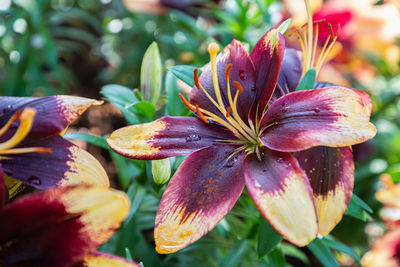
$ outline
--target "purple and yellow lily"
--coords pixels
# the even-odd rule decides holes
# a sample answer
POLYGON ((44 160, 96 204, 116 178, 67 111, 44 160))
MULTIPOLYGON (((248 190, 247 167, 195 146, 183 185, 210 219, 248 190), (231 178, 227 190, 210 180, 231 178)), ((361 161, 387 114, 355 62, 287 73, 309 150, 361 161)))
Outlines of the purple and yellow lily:
MULTIPOLYGON (((258 209, 274 228, 289 241, 298 246, 304 246, 314 239, 318 233, 327 234, 326 224, 333 225, 337 224, 337 217, 325 212, 323 217, 318 215, 318 203, 313 196, 315 185, 309 178, 292 152, 297 152, 320 146, 344 147, 363 142, 375 135, 376 129, 369 121, 369 113, 360 96, 351 89, 334 86, 320 89, 292 92, 280 97, 275 92, 285 51, 285 41, 277 29, 271 29, 257 43, 249 55, 241 43, 235 40, 220 53, 216 44, 209 45, 211 63, 206 65, 200 77, 194 74, 196 85, 190 93, 190 103, 181 95, 183 102, 198 117, 164 117, 150 123, 125 127, 114 132, 107 142, 117 152, 128 157, 138 159, 157 159, 181 155, 189 155, 173 176, 164 193, 157 212, 155 231, 156 250, 160 253, 169 253, 180 250, 209 232, 231 209, 241 194, 245 185, 258 209)), ((328 208, 341 201, 347 201, 348 186, 345 182, 320 178, 317 188, 334 188, 335 183, 339 184, 333 198, 330 189, 321 193, 321 200, 329 203, 328 208)), ((342 158, 333 172, 346 172, 352 169, 351 163, 342 158)), ((305 157, 303 161, 313 161, 305 157)))
POLYGON ((109 183, 108 177, 100 163, 89 153, 64 139, 59 135, 90 106, 102 103, 98 101, 81 97, 65 96, 36 97, 0 97, 0 167, 6 175, 6 184, 10 190, 9 194, 13 195, 19 187, 16 180, 39 189, 47 189, 55 186, 80 184, 82 183, 108 187, 109 183))
MULTIPOLYGON (((118 257, 102 253, 95 252, 96 248, 109 239, 129 213, 130 202, 127 196, 123 193, 103 187, 91 186, 69 186, 50 189, 46 191, 26 195, 4 206, 0 204, 0 254, 0 266, 9 267, 27 267, 58 266, 62 267, 79 266, 139 266, 134 263, 118 257)), ((0 186, 0 196, 4 196, 5 188, 0 186)), ((0 168, 0 184, 3 184, 3 173, 0 168)))

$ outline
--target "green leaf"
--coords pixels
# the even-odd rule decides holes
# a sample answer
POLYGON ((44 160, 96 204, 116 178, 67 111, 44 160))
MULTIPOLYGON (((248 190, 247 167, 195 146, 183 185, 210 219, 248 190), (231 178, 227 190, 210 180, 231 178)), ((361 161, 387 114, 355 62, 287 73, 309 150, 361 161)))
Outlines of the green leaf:
POLYGON ((258 241, 258 257, 261 258, 270 252, 276 245, 282 241, 282 236, 274 230, 272 226, 262 217, 260 219, 260 227, 258 241))
POLYGON ((354 252, 354 250, 342 243, 333 239, 329 239, 325 237, 322 240, 323 243, 330 248, 344 253, 350 256, 359 263, 361 264, 359 256, 354 252))
POLYGON ((165 79, 165 86, 167 90, 167 111, 168 115, 175 116, 181 116, 185 110, 185 106, 184 105, 180 99, 178 94, 180 91, 177 84, 177 77, 172 74, 172 72, 167 72, 165 79))
POLYGON ((271 250, 267 257, 268 257, 268 266, 271 267, 285 267, 285 259, 283 254, 281 250, 279 245, 277 245, 271 250))
POLYGON ((125 254, 126 254, 125 258, 128 260, 133 261, 132 255, 131 254, 129 248, 125 248, 125 254))
POLYGON ((242 240, 238 242, 237 242, 228 253, 222 261, 219 266, 222 267, 228 266, 233 267, 238 266, 242 261, 242 260, 246 254, 250 247, 250 244, 248 240, 242 240))
MULTIPOLYGON (((185 65, 179 65, 172 67, 168 68, 168 70, 178 78, 190 86, 193 87, 195 86, 193 75, 193 73, 196 68, 197 67, 185 65)), ((198 74, 200 77, 201 72, 200 69, 198 74)))
POLYGON ((353 195, 350 204, 345 214, 359 219, 363 221, 367 221, 370 217, 370 215, 364 210, 370 211, 372 212, 371 208, 357 196, 354 193, 353 195))
POLYGON ((316 72, 314 68, 311 68, 306 72, 304 76, 301 80, 296 89, 296 91, 306 90, 313 89, 316 81, 316 72))
POLYGON ((290 244, 286 243, 281 243, 281 249, 284 255, 290 256, 298 259, 305 263, 308 267, 310 264, 309 259, 305 253, 303 251, 296 247, 290 244))
POLYGON ((292 22, 292 19, 290 18, 286 20, 279 25, 277 29, 282 35, 285 34, 285 33, 290 26, 292 22))
POLYGON ((153 42, 148 48, 145 53, 143 59, 141 67, 140 82, 140 86, 142 94, 143 99, 155 105, 156 105, 159 99, 161 94, 162 72, 162 67, 160 54, 158 46, 156 42, 153 42))
POLYGON ((333 254, 328 247, 323 243, 321 239, 317 238, 316 238, 307 246, 311 251, 319 260, 325 267, 339 267, 339 266, 333 254))
POLYGON ((112 151, 111 149, 108 145, 105 138, 101 136, 92 135, 84 133, 66 133, 63 137, 67 139, 78 140, 80 140, 88 142, 88 143, 96 145, 107 150, 112 151))
POLYGON ((156 109, 152 103, 144 101, 140 101, 140 102, 129 105, 128 104, 125 108, 133 112, 138 115, 144 116, 150 119, 153 119, 154 115, 155 115, 156 109))

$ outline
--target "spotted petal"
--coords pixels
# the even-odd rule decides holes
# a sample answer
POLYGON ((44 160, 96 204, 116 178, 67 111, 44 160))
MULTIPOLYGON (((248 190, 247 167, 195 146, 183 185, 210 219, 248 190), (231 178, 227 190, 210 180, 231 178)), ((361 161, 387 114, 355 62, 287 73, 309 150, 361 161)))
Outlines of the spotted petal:
POLYGON ((217 140, 235 139, 235 137, 223 127, 215 125, 207 125, 199 119, 191 117, 172 117, 167 116, 149 123, 124 127, 113 132, 107 141, 109 145, 113 150, 122 155, 130 158, 141 159, 159 159, 181 155, 187 155, 197 150, 211 145, 217 143, 217 140))
MULTIPOLYGON (((217 57, 217 65, 219 86, 221 90, 222 98, 226 108, 229 106, 229 100, 227 92, 226 71, 225 73, 226 68, 229 64, 233 64, 230 70, 230 89, 233 98, 238 89, 234 86, 233 82, 236 81, 240 83, 244 90, 238 97, 238 112, 242 119, 242 120, 247 121, 248 113, 254 98, 255 92, 255 69, 246 49, 243 44, 236 40, 233 40, 231 44, 226 47, 217 57)), ((207 97, 204 92, 200 90, 195 86, 191 92, 190 97, 190 101, 193 105, 198 104, 200 107, 220 116, 223 116, 207 97)), ((207 64, 204 68, 202 73, 199 79, 200 83, 211 96, 216 100, 212 77, 211 64, 207 64)))
MULTIPOLYGON (((28 107, 34 108, 36 110, 36 114, 32 128, 29 135, 29 140, 32 140, 56 134, 61 132, 69 125, 73 122, 88 108, 92 105, 98 105, 102 103, 101 101, 80 97, 70 96, 63 96, 36 97, 0 97, 0 126, 4 125, 16 112, 18 110, 22 110, 28 107)), ((1 138, 8 138, 12 133, 11 129, 8 134, 1 138)))
POLYGON ((264 128, 260 138, 263 144, 269 148, 274 150, 292 152, 306 149, 316 146, 342 147, 352 145, 363 142, 374 137, 376 130, 374 126, 369 121, 369 114, 358 94, 352 90, 341 87, 330 87, 326 88, 293 92, 281 98, 272 104, 263 118, 261 124, 261 128, 264 128))
POLYGON ((195 152, 190 155, 182 164, 172 178, 165 191, 162 198, 158 209, 156 219, 155 234, 156 250, 160 253, 171 253, 179 250, 194 242, 210 231, 231 209, 239 197, 244 187, 244 183, 241 164, 242 166, 243 154, 237 154, 229 159, 228 158, 235 148, 231 146, 211 146, 195 152))
POLYGON ((250 115, 250 120, 255 121, 256 115, 256 110, 258 111, 257 115, 260 119, 273 93, 278 80, 279 74, 285 51, 285 42, 283 36, 275 29, 271 29, 258 41, 250 53, 250 57, 256 69, 256 94, 250 115))
POLYGON ((319 234, 325 236, 331 231, 342 218, 350 202, 352 194, 354 179, 354 165, 352 152, 349 147, 336 148, 324 147, 315 147, 304 151, 297 152, 294 154, 300 165, 306 173, 309 178, 313 193, 314 201, 318 217, 319 234))
POLYGON ((82 260, 84 256, 93 251, 101 244, 110 238, 129 212, 129 200, 125 194, 104 188, 94 187, 60 187, 42 192, 29 195, 20 198, 5 207, 0 214, 0 245, 2 249, 0 253, 0 262, 2 266, 52 266, 67 267, 78 261, 82 260))
POLYGON ((11 155, 2 161, 2 166, 6 174, 27 184, 40 189, 46 189, 57 186, 63 186, 79 184, 87 184, 108 187, 109 183, 108 177, 105 171, 99 162, 89 153, 59 136, 54 136, 24 145, 30 147, 36 147, 51 148, 53 152, 48 154, 42 153, 30 153, 11 155))
POLYGON ((140 265, 134 262, 126 260, 126 259, 120 257, 105 253, 97 252, 95 252, 85 256, 82 262, 79 263, 74 265, 73 267, 140 267, 140 265))
POLYGON ((263 159, 259 160, 254 152, 246 156, 243 167, 246 185, 252 199, 262 214, 277 231, 289 241, 294 244, 300 246, 305 246, 316 237, 318 228, 316 214, 312 196, 312 191, 307 177, 298 164, 297 160, 290 154, 265 149, 263 152, 263 159))

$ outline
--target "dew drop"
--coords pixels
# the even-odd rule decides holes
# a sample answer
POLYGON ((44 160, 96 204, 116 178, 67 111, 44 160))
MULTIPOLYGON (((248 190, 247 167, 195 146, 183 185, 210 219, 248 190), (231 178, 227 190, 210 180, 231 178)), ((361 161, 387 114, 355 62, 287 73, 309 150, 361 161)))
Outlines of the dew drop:
POLYGON ((251 88, 251 92, 252 90, 253 92, 257 90, 256 89, 254 86, 251 88))
POLYGON ((261 188, 261 184, 256 180, 255 181, 255 185, 254 183, 255 187, 260 188, 261 188))
POLYGON ((281 105, 283 108, 286 104, 286 102, 284 101, 282 101, 281 105))
POLYGON ((317 113, 319 113, 321 111, 320 108, 318 108, 318 107, 313 110, 317 113))
POLYGON ((41 178, 39 178, 35 176, 30 176, 27 180, 30 184, 37 185, 41 185, 42 183, 40 179, 41 178))
POLYGON ((287 107, 283 107, 281 110, 282 114, 283 113, 287 112, 288 108, 287 107))
POLYGON ((12 109, 12 105, 8 104, 10 105, 7 105, 7 106, 2 109, 4 110, 2 110, 4 114, 8 112, 12 109))
POLYGON ((239 78, 243 81, 247 79, 247 76, 244 70, 239 70, 239 78))
POLYGON ((277 162, 281 164, 285 162, 284 161, 283 158, 279 158, 278 157, 277 162))
POLYGON ((238 160, 238 156, 236 155, 232 157, 224 164, 224 167, 229 168, 233 167, 234 165, 238 160))
POLYGON ((186 137, 186 142, 198 141, 201 140, 201 136, 200 136, 197 134, 191 134, 186 137))

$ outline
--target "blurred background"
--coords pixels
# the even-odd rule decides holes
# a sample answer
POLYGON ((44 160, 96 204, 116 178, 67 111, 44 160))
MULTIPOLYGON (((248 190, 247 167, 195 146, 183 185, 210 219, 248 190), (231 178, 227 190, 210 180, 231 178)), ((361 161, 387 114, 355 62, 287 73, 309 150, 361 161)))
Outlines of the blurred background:
MULTIPOLYGON (((249 48, 270 28, 289 18, 293 19, 292 25, 285 36, 288 47, 299 48, 298 40, 291 32, 292 27, 300 29, 306 21, 306 13, 303 1, 245 0, 208 1, 192 0, 0 0, 0 94, 11 96, 39 96, 59 94, 70 94, 106 100, 103 106, 91 108, 69 131, 66 137, 74 140, 91 153, 105 166, 114 187, 127 191, 132 201, 132 210, 121 230, 101 250, 124 256, 128 254, 146 266, 360 266, 360 260, 384 234, 399 226, 400 195, 388 204, 383 200, 375 197, 377 191, 398 190, 400 172, 400 1, 343 0, 311 1, 315 20, 324 19, 332 24, 334 33, 340 24, 340 33, 327 58, 327 62, 321 69, 318 80, 349 86, 369 93, 373 103, 371 120, 379 131, 374 139, 352 148, 356 162, 355 194, 361 199, 334 230, 329 238, 314 248, 297 248, 285 242, 263 254, 259 250, 259 230, 262 220, 247 194, 241 197, 234 209, 211 233, 186 249, 172 255, 159 255, 155 253, 152 233, 157 206, 165 185, 153 177, 155 169, 152 163, 125 159, 109 150, 104 138, 114 130, 126 125, 147 122, 167 114, 175 116, 189 114, 176 95, 190 88, 191 78, 187 68, 179 69, 180 64, 200 67, 208 62, 207 46, 212 40, 225 47, 234 38, 247 44, 249 48), (382 206, 390 209, 382 217, 382 206)), ((163 163, 170 165, 170 171, 164 174, 166 182, 182 161, 182 156, 163 163)), ((329 30, 320 28, 321 48, 329 34, 329 30)))

